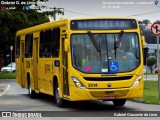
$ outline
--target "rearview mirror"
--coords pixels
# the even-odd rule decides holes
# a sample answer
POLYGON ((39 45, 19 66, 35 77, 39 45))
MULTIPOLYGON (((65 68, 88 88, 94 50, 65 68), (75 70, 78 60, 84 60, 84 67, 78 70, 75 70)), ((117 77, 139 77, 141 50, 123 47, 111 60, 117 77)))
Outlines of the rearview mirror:
POLYGON ((144 65, 148 64, 147 63, 147 61, 149 49, 148 47, 143 47, 143 55, 144 65))

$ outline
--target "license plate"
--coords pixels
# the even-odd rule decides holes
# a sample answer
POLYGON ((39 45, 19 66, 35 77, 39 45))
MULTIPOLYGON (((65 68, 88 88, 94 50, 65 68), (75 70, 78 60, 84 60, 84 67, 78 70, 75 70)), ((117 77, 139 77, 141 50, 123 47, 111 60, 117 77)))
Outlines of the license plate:
POLYGON ((104 96, 104 99, 107 100, 111 100, 116 99, 116 96, 104 96))

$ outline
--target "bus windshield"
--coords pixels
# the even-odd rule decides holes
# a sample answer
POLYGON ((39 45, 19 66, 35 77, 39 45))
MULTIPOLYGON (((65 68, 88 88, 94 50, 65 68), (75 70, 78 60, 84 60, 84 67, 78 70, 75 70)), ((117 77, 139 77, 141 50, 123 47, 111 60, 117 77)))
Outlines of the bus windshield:
POLYGON ((115 44, 118 40, 121 33, 103 33, 105 34, 101 33, 98 34, 92 33, 92 37, 94 38, 94 43, 93 42, 87 32, 83 34, 71 34, 71 39, 72 61, 73 67, 82 72, 87 73, 114 73, 125 72, 129 72, 135 69, 139 66, 140 62, 140 59, 139 42, 137 33, 123 33, 123 35, 120 42, 118 47, 115 47, 115 44), (100 50, 98 52, 94 44, 96 44, 100 50))

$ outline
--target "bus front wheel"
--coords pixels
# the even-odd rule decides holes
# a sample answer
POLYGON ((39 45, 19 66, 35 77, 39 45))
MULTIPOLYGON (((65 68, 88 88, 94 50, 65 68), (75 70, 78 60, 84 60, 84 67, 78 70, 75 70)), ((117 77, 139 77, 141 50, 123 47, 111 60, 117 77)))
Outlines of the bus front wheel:
POLYGON ((115 106, 124 106, 125 102, 126 104, 126 99, 115 99, 117 100, 113 100, 114 107, 115 106))
POLYGON ((57 83, 55 84, 54 95, 55 101, 58 107, 64 107, 65 102, 66 101, 62 99, 59 94, 59 88, 57 83))

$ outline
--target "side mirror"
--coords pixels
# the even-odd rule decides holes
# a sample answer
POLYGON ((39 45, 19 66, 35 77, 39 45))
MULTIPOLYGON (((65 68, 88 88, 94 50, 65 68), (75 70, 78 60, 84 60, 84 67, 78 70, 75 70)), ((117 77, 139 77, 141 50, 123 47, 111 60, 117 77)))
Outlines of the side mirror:
POLYGON ((69 40, 67 39, 65 39, 64 42, 64 48, 65 52, 69 52, 70 50, 69 44, 69 40))
POLYGON ((145 46, 146 45, 145 38, 144 36, 141 36, 142 46, 145 46))
POLYGON ((146 47, 144 48, 143 49, 143 53, 144 65, 148 64, 147 63, 147 61, 149 49, 150 48, 146 47))

